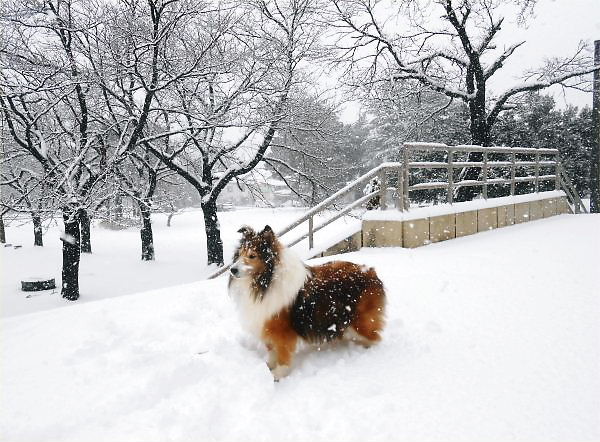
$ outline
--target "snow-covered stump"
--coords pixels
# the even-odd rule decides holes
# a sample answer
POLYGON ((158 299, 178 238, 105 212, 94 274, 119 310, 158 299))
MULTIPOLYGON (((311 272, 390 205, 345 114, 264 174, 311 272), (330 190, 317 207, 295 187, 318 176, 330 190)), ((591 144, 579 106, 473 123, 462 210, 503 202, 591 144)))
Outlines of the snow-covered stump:
POLYGON ((37 277, 29 277, 21 280, 21 290, 25 292, 29 292, 38 291, 48 290, 56 288, 55 278, 37 277))

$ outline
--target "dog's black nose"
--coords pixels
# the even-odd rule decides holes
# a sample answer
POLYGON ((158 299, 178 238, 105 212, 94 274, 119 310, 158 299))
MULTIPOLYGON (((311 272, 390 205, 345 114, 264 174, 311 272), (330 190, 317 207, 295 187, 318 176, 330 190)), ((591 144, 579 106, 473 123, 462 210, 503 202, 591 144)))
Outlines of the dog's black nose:
POLYGON ((232 267, 230 270, 231 274, 235 276, 237 276, 239 273, 239 269, 235 267, 232 267))

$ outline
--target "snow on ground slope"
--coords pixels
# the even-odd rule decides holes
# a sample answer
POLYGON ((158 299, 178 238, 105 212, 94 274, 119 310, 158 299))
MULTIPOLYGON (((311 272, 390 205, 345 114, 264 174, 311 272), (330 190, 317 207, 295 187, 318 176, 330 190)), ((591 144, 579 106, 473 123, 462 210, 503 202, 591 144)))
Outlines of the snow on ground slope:
MULTIPOLYGON (((166 214, 153 214, 153 221, 156 261, 144 262, 140 260, 141 250, 139 229, 131 228, 121 231, 110 230, 94 225, 92 232, 92 254, 82 254, 80 269, 80 303, 202 280, 216 269, 206 267, 206 249, 202 211, 192 210, 173 217, 172 227, 166 227, 166 214)), ((62 224, 53 223, 45 232, 45 247, 34 247, 31 223, 13 223, 7 229, 7 239, 10 243, 23 245, 18 249, 0 247, 0 316, 5 317, 65 306, 69 303, 60 297, 60 290, 43 292, 28 298, 20 289, 20 281, 24 278, 34 276, 54 277, 60 288, 62 252, 60 238, 62 224)), ((276 230, 282 229, 303 214, 306 209, 296 208, 267 209, 263 208, 248 208, 219 213, 225 258, 229 260, 240 235, 236 232, 242 224, 248 224, 258 229, 269 223, 276 230)), ((317 243, 324 238, 335 237, 331 229, 347 229, 355 219, 342 219, 317 234, 317 243)), ((293 230, 290 240, 305 232, 293 230)), ((307 229, 306 224, 296 230, 307 229)))
POLYGON ((382 344, 369 350, 349 344, 299 354, 291 375, 276 385, 264 363, 264 350, 241 332, 223 278, 2 319, 0 439, 7 441, 366 441, 408 440, 413 441, 581 441, 600 440, 600 294, 597 283, 600 217, 593 215, 564 215, 415 249, 365 249, 342 258, 375 266, 389 292, 388 323, 382 344))

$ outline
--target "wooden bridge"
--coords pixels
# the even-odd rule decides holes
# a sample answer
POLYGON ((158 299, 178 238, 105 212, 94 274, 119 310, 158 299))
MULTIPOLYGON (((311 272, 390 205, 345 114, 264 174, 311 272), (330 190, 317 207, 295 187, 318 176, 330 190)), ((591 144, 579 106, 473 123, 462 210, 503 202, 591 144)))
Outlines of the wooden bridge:
MULTIPOLYGON (((303 258, 325 256, 357 250, 363 247, 415 247, 564 213, 579 213, 587 211, 561 164, 558 150, 514 147, 487 147, 468 145, 451 146, 434 143, 405 143, 401 150, 401 162, 382 163, 309 210, 301 217, 277 233, 289 247, 303 244, 303 258), (468 186, 481 187, 480 198, 466 202, 454 202, 457 189, 468 186), (419 192, 430 192, 429 198, 436 201, 436 205, 418 206, 414 195, 419 192), (460 179, 468 168, 480 168, 479 180, 460 179), (373 199, 377 200, 378 209, 357 213, 373 199), (377 177, 378 187, 364 194, 363 190, 372 179, 377 177), (482 161, 469 161, 469 153, 478 153, 482 161), (340 220, 353 217, 357 222, 340 224, 340 220), (325 232, 322 239, 316 233, 325 232)), ((229 267, 224 267, 210 277, 217 277, 229 267)))

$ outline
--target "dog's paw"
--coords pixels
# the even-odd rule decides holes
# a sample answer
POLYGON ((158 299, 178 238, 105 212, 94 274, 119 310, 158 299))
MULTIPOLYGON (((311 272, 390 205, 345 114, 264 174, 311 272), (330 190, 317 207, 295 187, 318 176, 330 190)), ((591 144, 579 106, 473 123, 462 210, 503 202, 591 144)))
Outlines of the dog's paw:
POLYGON ((277 365, 277 356, 274 352, 270 351, 269 352, 268 359, 266 362, 267 365, 270 371, 271 370, 272 371, 277 365))
POLYGON ((281 379, 289 375, 290 371, 291 371, 290 366, 286 365, 276 365, 271 371, 274 378, 274 381, 277 382, 281 379))

